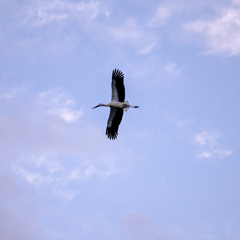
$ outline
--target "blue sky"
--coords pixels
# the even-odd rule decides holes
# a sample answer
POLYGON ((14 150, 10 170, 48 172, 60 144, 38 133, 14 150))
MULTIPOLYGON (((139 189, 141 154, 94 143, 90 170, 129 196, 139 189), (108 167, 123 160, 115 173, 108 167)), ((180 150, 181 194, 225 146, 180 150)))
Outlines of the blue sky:
POLYGON ((182 240, 240 240, 240 164, 239 139, 240 71, 239 67, 240 53, 240 0, 186 1, 148 1, 138 0, 118 1, 38 0, 32 1, 0 0, 0 169, 0 210, 1 214, 0 227, 1 239, 55 240, 76 239, 101 240, 123 239, 182 240), (125 113, 119 129, 118 140, 111 141, 104 135, 109 112, 107 108, 91 109, 99 103, 109 103, 111 95, 111 73, 116 67, 125 73, 126 98, 131 104, 141 106, 125 113))

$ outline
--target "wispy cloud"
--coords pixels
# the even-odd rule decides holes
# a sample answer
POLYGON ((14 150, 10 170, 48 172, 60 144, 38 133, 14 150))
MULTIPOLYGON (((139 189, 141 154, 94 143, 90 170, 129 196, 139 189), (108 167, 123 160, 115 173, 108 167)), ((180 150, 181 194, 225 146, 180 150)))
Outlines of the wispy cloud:
POLYGON ((149 25, 151 27, 159 27, 165 24, 167 20, 171 17, 172 13, 172 11, 168 8, 165 6, 160 6, 160 8, 159 6, 151 19, 150 18, 149 25))
POLYGON ((149 53, 155 48, 157 41, 157 36, 150 31, 149 30, 145 24, 140 24, 137 20, 133 19, 127 19, 127 20, 123 22, 124 23, 120 25, 116 25, 112 27, 110 26, 105 29, 109 34, 110 37, 116 42, 118 42, 123 43, 129 46, 133 46, 136 50, 136 52, 140 55, 144 55, 149 53))
POLYGON ((80 110, 76 109, 75 108, 76 103, 65 94, 62 90, 58 88, 59 89, 54 89, 48 90, 39 94, 39 101, 40 103, 48 108, 48 113, 58 116, 64 120, 65 121, 70 123, 72 122, 76 122, 83 114, 84 113, 80 110))
MULTIPOLYGON (((23 4, 18 4, 16 0, 12 5, 6 2, 1 9, 9 8, 8 15, 3 14, 3 25, 8 27, 0 27, 0 41, 2 46, 1 51, 8 56, 19 54, 32 58, 36 55, 61 55, 71 52, 81 40, 81 32, 90 32, 94 29, 98 29, 100 22, 109 17, 108 7, 99 1, 76 1, 54 0, 52 1, 40 0, 38 1, 27 1, 23 4), (13 34, 17 32, 21 34, 13 34)), ((93 35, 96 35, 93 30, 93 35)))
POLYGON ((8 31, 3 32, 4 37, 3 41, 8 51, 16 50, 21 51, 25 48, 24 55, 31 51, 31 55, 36 54, 57 54, 67 52, 71 52, 81 41, 85 42, 82 38, 82 33, 98 46, 104 47, 116 51, 116 43, 119 48, 129 49, 130 46, 138 55, 145 55, 151 53, 157 46, 159 39, 158 33, 150 26, 159 25, 159 18, 163 13, 156 13, 154 18, 150 20, 150 23, 141 21, 137 16, 133 16, 123 15, 121 22, 114 17, 114 10, 107 5, 100 1, 92 1, 88 2, 84 1, 73 1, 55 0, 51 2, 43 0, 31 2, 21 7, 20 14, 17 15, 17 21, 13 21, 11 28, 22 33, 13 40, 8 31), (9 39, 11 42, 11 49, 9 46, 9 39))
POLYGON ((141 83, 144 84, 145 89, 146 87, 146 82, 144 81, 147 81, 147 86, 151 87, 151 88, 158 85, 160 81, 166 81, 170 82, 179 78, 181 74, 184 69, 184 67, 178 66, 177 63, 173 62, 162 62, 160 58, 151 56, 151 57, 146 58, 140 62, 132 64, 129 65, 130 72, 131 78, 136 79, 139 85, 139 79, 142 79, 141 83))
MULTIPOLYGON (((114 174, 118 173, 122 169, 119 169, 120 165, 116 163, 116 159, 102 159, 101 164, 100 164, 94 159, 85 159, 83 155, 77 154, 74 156, 69 156, 71 153, 67 156, 64 154, 50 154, 44 153, 41 155, 27 155, 18 163, 12 165, 14 172, 18 175, 22 177, 32 186, 38 189, 46 189, 50 191, 53 195, 57 197, 68 201, 73 199, 77 195, 78 191, 74 186, 74 182, 79 184, 84 181, 92 179, 94 177, 105 178, 114 174)), ((103 156, 103 158, 107 158, 107 156, 103 156)), ((98 157, 102 158, 101 156, 98 157)))
POLYGON ((205 130, 198 133, 196 134, 194 138, 195 143, 199 146, 200 146, 202 150, 198 156, 199 156, 199 158, 211 159, 214 158, 224 158, 229 156, 233 153, 232 152, 231 150, 227 150, 221 147, 219 143, 218 142, 219 137, 221 136, 219 132, 217 131, 209 131, 205 130))
POLYGON ((236 0, 227 6, 222 3, 217 5, 217 16, 206 19, 206 17, 196 19, 194 14, 199 15, 199 12, 206 7, 205 3, 198 3, 195 8, 191 6, 184 0, 178 3, 172 1, 157 6, 155 10, 148 10, 148 17, 144 21, 136 14, 129 15, 124 13, 121 21, 115 18, 113 5, 110 5, 102 1, 73 1, 57 0, 51 1, 41 0, 39 1, 29 2, 20 8, 18 12, 11 12, 15 17, 11 24, 11 28, 16 32, 22 33, 12 38, 13 35, 9 28, 2 28, 0 35, 3 36, 0 40, 6 51, 15 53, 24 49, 24 54, 28 54, 28 52, 48 55, 52 53, 57 54, 73 51, 80 42, 85 42, 82 38, 82 33, 98 46, 104 48, 109 51, 116 51, 116 43, 121 53, 123 48, 127 52, 130 48, 139 55, 146 55, 154 52, 157 47, 161 45, 162 34, 159 28, 164 26, 166 33, 177 41, 176 32, 179 36, 188 32, 201 35, 207 43, 209 48, 209 52, 220 53, 224 52, 230 55, 236 55, 240 53, 239 27, 240 11, 240 4, 236 0), (189 17, 187 21, 185 15, 189 17))
POLYGON ((169 78, 174 79, 175 79, 179 77, 181 72, 182 72, 183 68, 179 68, 176 63, 172 62, 166 64, 164 64, 162 69, 162 73, 167 76, 172 76, 169 78))
POLYGON ((84 2, 78 2, 59 0, 55 0, 50 2, 48 1, 43 0, 32 3, 33 4, 27 7, 26 16, 22 22, 30 24, 35 26, 39 26, 50 23, 55 22, 62 22, 71 19, 93 20, 97 18, 101 14, 108 16, 108 12, 98 1, 84 2))
POLYGON ((0 90, 0 98, 7 99, 9 100, 14 98, 20 95, 26 91, 26 88, 23 88, 20 87, 16 88, 10 88, 2 90, 0 90))
POLYGON ((193 33, 197 33, 203 36, 209 47, 208 53, 225 53, 230 56, 232 55, 236 55, 240 54, 240 6, 239 1, 233 1, 230 5, 222 7, 218 12, 218 16, 214 18, 208 19, 210 20, 202 19, 188 22, 184 26, 184 28, 193 33))
POLYGON ((173 115, 175 114, 166 113, 165 115, 168 120, 170 120, 170 122, 171 122, 176 126, 181 128, 185 127, 189 127, 194 121, 194 119, 192 118, 182 118, 184 119, 177 117, 179 116, 173 115))
POLYGON ((131 166, 136 159, 129 150, 120 144, 116 148, 115 144, 109 149, 109 142, 102 133, 101 135, 99 129, 84 121, 77 121, 84 114, 76 108, 76 102, 65 92, 61 89, 52 89, 30 96, 22 93, 21 97, 11 99, 11 101, 5 101, 5 105, 0 114, 0 119, 1 123, 0 128, 1 134, 0 139, 2 143, 0 149, 4 161, 11 165, 15 173, 23 178, 33 187, 39 189, 46 189, 55 196, 69 200, 75 197, 79 190, 75 185, 95 177, 103 179, 118 173, 128 171, 131 166), (65 109, 69 112, 71 117, 67 118, 62 113, 61 109, 65 109), (11 112, 7 111, 11 108, 11 112))
POLYGON ((149 17, 144 20, 136 14, 123 14, 120 21, 114 16, 114 5, 110 5, 102 1, 77 1, 55 0, 51 1, 41 0, 28 3, 20 7, 16 18, 11 23, 11 28, 16 32, 22 32, 13 38, 9 31, 2 30, 5 37, 1 39, 7 51, 16 53, 25 50, 24 54, 34 55, 35 54, 43 54, 48 55, 72 52, 80 43, 90 42, 82 38, 83 34, 87 38, 91 39, 90 43, 94 43, 99 47, 105 48, 106 51, 116 52, 116 43, 120 52, 128 52, 131 48, 137 55, 146 55, 154 52, 161 42, 161 33, 158 28, 169 22, 169 19, 173 18, 177 13, 181 12, 181 4, 163 4, 158 6, 156 10, 151 9, 148 13, 149 17))

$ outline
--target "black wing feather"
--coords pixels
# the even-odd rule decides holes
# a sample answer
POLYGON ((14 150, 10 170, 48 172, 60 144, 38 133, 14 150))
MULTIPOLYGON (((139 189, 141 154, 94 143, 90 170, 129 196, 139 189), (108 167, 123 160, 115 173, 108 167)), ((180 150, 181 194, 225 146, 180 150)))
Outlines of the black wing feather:
POLYGON ((114 86, 115 85, 117 91, 118 99, 119 102, 124 102, 125 98, 125 94, 124 79, 124 75, 120 70, 116 69, 114 71, 113 69, 112 76, 112 89, 114 86))
POLYGON ((122 119, 123 113, 123 109, 115 108, 111 107, 110 113, 108 121, 106 130, 106 134, 108 137, 108 138, 112 140, 117 138, 118 133, 118 129, 122 119))

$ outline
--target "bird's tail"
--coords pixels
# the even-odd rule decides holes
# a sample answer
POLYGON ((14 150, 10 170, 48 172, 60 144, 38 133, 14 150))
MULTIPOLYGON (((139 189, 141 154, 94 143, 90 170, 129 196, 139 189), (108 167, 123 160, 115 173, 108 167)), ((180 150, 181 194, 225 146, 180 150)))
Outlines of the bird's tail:
POLYGON ((123 109, 126 113, 130 107, 130 105, 128 101, 125 101, 124 104, 126 104, 126 108, 125 106, 123 109))

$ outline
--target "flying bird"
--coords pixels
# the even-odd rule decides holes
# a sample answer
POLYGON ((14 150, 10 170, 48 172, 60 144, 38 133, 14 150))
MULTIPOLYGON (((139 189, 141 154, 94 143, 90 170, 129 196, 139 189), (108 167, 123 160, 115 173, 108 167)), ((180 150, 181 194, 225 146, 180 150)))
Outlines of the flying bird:
POLYGON ((112 101, 107 104, 103 104, 101 103, 94 107, 92 108, 94 109, 101 106, 110 107, 110 113, 107 124, 106 133, 107 137, 112 140, 116 139, 118 134, 118 129, 122 119, 123 113, 123 111, 127 112, 129 108, 139 108, 139 106, 134 106, 130 105, 128 101, 125 101, 125 94, 124 79, 124 75, 120 70, 116 69, 112 71, 112 81, 111 85, 112 89, 112 96, 111 100, 112 101))

